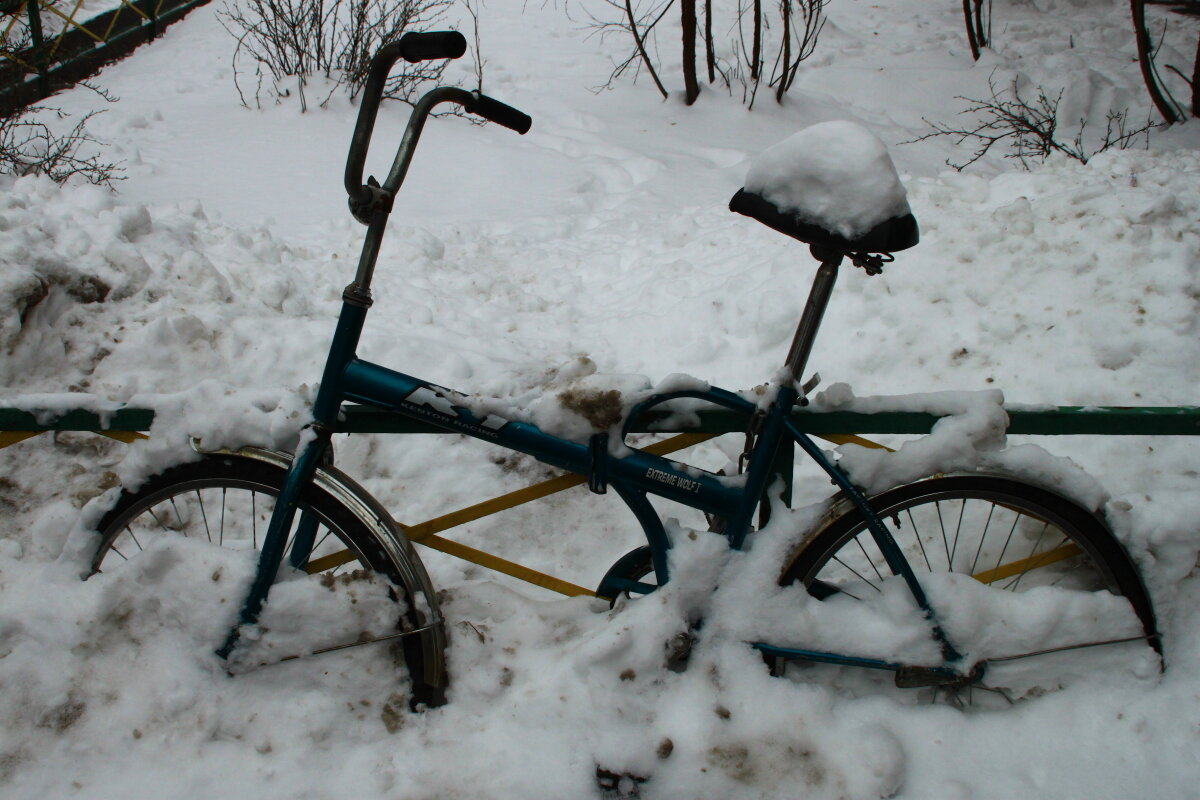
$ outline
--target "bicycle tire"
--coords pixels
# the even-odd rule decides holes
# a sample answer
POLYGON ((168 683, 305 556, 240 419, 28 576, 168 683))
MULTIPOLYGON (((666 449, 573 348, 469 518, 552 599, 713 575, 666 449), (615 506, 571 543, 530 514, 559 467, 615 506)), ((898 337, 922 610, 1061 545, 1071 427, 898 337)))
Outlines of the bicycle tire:
MULTIPOLYGON (((1024 688, 993 683, 994 667, 1014 664, 1043 661, 1045 670, 1073 670, 1062 659, 1085 649, 1133 648, 1141 640, 1155 652, 1161 669, 1162 649, 1152 604, 1134 562, 1101 519, 1066 498, 1045 489, 1006 477, 970 475, 935 478, 893 489, 869 500, 892 534, 923 586, 938 581, 931 575, 966 575, 976 580, 959 584, 977 593, 979 584, 1016 595, 1048 587, 1024 599, 1081 611, 1108 599, 1103 593, 1126 600, 1132 615, 1122 611, 1104 620, 1058 619, 1059 640, 1048 636, 1044 621, 1036 632, 1018 633, 1019 623, 1031 624, 1018 613, 979 623, 1012 627, 990 643, 985 637, 958 630, 946 630, 955 645, 973 663, 989 665, 981 687, 1035 694, 1064 685, 1064 678, 1050 674, 1023 677, 1024 688), (1098 630, 1108 623, 1113 627, 1108 633, 1098 630), (1080 631, 1096 629, 1085 637, 1080 631)), ((898 580, 886 566, 861 512, 852 507, 839 513, 807 539, 782 570, 780 585, 800 583, 817 599, 846 598, 876 602, 885 582, 898 580)), ((987 602, 1001 608, 1012 601, 989 592, 987 602)), ((940 606, 934 595, 935 612, 945 616, 952 610, 940 606)))
MULTIPOLYGON (((121 565, 153 546, 154 539, 164 536, 194 536, 215 546, 258 551, 287 469, 283 465, 233 453, 205 454, 200 460, 175 466, 152 477, 135 491, 123 490, 114 506, 98 521, 99 542, 91 564, 91 573, 118 572, 121 565), (248 518, 250 539, 243 529, 248 518)), ((411 585, 411 565, 402 565, 359 515, 330 493, 313 482, 302 492, 298 509, 316 516, 319 526, 311 559, 346 549, 354 556, 352 561, 310 576, 319 581, 370 579, 374 574, 388 581, 387 595, 396 605, 395 628, 373 633, 382 635, 426 629, 434 622, 414 599, 421 587, 411 585)), ((398 638, 413 687, 411 705, 437 706, 445 702, 445 674, 442 652, 430 652, 431 643, 441 643, 441 637, 416 634, 398 638)), ((324 642, 309 648, 309 652, 340 647, 342 642, 324 642)), ((364 632, 352 631, 345 639, 361 640, 364 632)))

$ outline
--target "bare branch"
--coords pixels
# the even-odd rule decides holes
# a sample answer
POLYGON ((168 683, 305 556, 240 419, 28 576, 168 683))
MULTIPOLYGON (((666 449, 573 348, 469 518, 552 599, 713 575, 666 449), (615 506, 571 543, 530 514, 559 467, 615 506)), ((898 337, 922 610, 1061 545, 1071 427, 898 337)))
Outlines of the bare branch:
MULTIPOLYGON (((64 119, 69 116, 58 109, 34 106, 24 109, 15 115, 0 117, 0 173, 18 175, 45 175, 60 185, 78 175, 94 185, 112 186, 113 181, 123 180, 121 162, 107 162, 97 153, 86 155, 87 151, 102 147, 104 143, 92 136, 86 129, 88 122, 101 112, 93 111, 80 118, 66 134, 59 136, 35 115, 53 113, 64 119)), ((107 92, 88 85, 109 102, 116 102, 107 92)))
POLYGON ((990 99, 957 98, 970 104, 960 114, 976 116, 976 124, 958 127, 924 120, 933 131, 906 143, 916 142, 944 136, 951 137, 956 145, 968 143, 975 148, 971 156, 962 163, 946 162, 948 166, 960 171, 981 159, 996 145, 1003 143, 1009 148, 1004 157, 1017 160, 1028 170, 1031 160, 1043 161, 1053 153, 1059 153, 1085 164, 1094 155, 1113 148, 1126 149, 1142 138, 1148 139, 1149 131, 1157 126, 1148 119, 1145 124, 1134 128, 1128 127, 1128 111, 1108 111, 1105 137, 1097 148, 1088 150, 1083 142, 1087 122, 1081 119, 1076 133, 1069 143, 1059 139, 1057 111, 1063 91, 1052 97, 1038 86, 1036 98, 1031 101, 1022 96, 1015 80, 1006 92, 999 91, 993 80, 989 78, 990 99))
MULTIPOLYGON (((658 76, 646 51, 643 38, 638 30, 638 24, 635 18, 630 0, 625 0, 624 6, 629 30, 634 39, 637 51, 655 84, 664 99, 668 98, 668 93, 658 76)), ((661 14, 667 13, 665 8, 661 14)))

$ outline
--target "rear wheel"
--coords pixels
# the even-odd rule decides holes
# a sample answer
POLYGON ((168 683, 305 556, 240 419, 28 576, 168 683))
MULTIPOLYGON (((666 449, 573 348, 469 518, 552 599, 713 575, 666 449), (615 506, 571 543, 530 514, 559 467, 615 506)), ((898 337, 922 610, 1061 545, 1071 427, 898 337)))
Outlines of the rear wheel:
MULTIPOLYGON (((964 689, 994 688, 1016 697, 1062 686, 1073 674, 1092 669, 1124 668, 1151 655, 1160 665, 1161 647, 1152 606, 1133 562, 1101 520, 1069 500, 1046 490, 1011 479, 985 476, 936 478, 896 489, 871 499, 871 505, 887 527, 927 594, 950 641, 965 656, 957 670, 981 667, 981 681, 954 689, 961 698, 964 689)), ((884 624, 896 628, 896 603, 916 604, 886 563, 860 511, 850 510, 828 523, 808 541, 783 570, 780 584, 801 583, 814 598, 852 608, 852 615, 871 607, 886 617, 884 624)), ((911 663, 900 651, 860 655, 911 663)), ((920 666, 941 666, 936 653, 920 666)))
MULTIPOLYGON (((397 638, 413 684, 413 701, 433 705, 444 702, 444 666, 440 649, 442 638, 417 596, 421 591, 412 579, 412 564, 404 564, 359 515, 315 483, 304 490, 288 544, 303 518, 316 522, 317 530, 307 572, 291 569, 285 561, 258 626, 270 632, 259 641, 239 644, 238 661, 270 662, 412 632, 397 638)), ((149 552, 186 540, 222 549, 232 568, 251 576, 286 472, 285 466, 235 454, 210 454, 198 461, 176 466, 154 476, 135 492, 123 491, 115 506, 96 525, 101 539, 91 566, 93 573, 118 574, 149 552)), ((236 605, 244 599, 245 586, 240 587, 230 601, 236 605)))

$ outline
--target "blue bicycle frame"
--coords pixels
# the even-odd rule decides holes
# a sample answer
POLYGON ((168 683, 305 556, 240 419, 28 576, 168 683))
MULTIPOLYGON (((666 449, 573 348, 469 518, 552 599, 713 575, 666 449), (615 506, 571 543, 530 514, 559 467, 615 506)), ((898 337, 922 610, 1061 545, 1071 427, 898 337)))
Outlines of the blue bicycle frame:
MULTIPOLYGON (((797 389, 844 255, 841 251, 812 249, 821 262, 774 395, 764 407, 721 388, 666 393, 649 398, 632 409, 617 441, 603 432, 582 443, 552 435, 531 424, 473 412, 465 395, 358 358, 355 351, 372 301, 370 285, 393 198, 402 183, 427 116, 437 104, 452 102, 523 133, 529 119, 497 101, 458 89, 438 88, 417 102, 387 180, 363 185, 360 179, 383 80, 395 57, 382 52, 366 89, 348 160, 346 182, 354 215, 368 226, 355 280, 343 292, 343 304, 308 427, 278 499, 264 539, 257 574, 235 627, 218 653, 226 658, 237 644, 240 626, 255 623, 280 567, 302 489, 311 481, 329 446, 342 404, 349 401, 384 409, 422 421, 446 431, 472 436, 586 477, 593 492, 604 493, 610 486, 630 509, 644 530, 658 586, 668 582, 669 536, 647 496, 663 497, 721 518, 730 548, 742 548, 773 472, 772 465, 781 447, 796 444, 830 476, 865 519, 891 570, 906 581, 917 605, 924 611, 947 664, 958 665, 962 659, 946 637, 909 563, 862 493, 788 417, 802 398, 797 389), (730 478, 621 446, 632 423, 655 408, 682 399, 704 402, 746 414, 755 440, 743 475, 730 478)), ((830 653, 783 648, 760 642, 754 645, 768 655, 899 671, 903 665, 830 653)), ((302 514, 289 555, 290 565, 302 570, 309 560, 317 522, 302 514)), ((655 587, 633 581, 609 586, 645 592, 655 587)), ((946 679, 962 675, 949 667, 930 667, 946 679)))

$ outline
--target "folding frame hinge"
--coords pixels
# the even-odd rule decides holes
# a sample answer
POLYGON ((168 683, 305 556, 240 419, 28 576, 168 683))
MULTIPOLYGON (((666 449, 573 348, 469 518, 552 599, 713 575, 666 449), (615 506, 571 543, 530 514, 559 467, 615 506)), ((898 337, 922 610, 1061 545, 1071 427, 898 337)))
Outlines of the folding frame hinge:
POLYGON ((588 489, 597 494, 605 494, 607 490, 607 482, 608 444, 609 434, 606 432, 593 435, 589 441, 589 451, 590 467, 588 477, 588 489))

